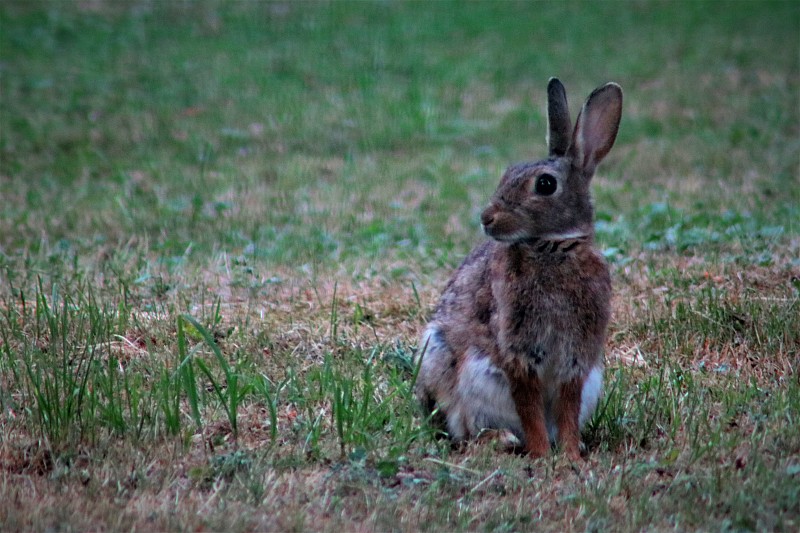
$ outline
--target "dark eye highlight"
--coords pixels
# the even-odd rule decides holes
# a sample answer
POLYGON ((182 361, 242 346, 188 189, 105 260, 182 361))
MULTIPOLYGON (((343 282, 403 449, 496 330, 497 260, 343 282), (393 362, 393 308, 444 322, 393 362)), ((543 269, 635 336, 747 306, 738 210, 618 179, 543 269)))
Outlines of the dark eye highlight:
POLYGON ((557 181, 555 177, 549 174, 541 174, 536 180, 534 188, 535 193, 544 196, 548 196, 553 194, 557 189, 557 181))

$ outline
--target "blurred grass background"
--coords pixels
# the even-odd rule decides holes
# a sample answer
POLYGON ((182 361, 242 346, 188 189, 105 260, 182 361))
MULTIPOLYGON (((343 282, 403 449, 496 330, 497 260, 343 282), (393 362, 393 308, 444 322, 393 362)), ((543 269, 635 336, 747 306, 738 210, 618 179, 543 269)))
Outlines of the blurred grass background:
POLYGON ((799 193, 798 180, 799 7, 793 2, 538 2, 410 3, 92 2, 5 2, 0 13, 2 67, 0 81, 0 193, 3 197, 0 248, 5 256, 67 254, 84 257, 101 246, 116 248, 135 239, 156 255, 205 257, 212 252, 246 253, 270 264, 334 263, 352 257, 378 258, 388 253, 412 260, 457 249, 451 264, 477 239, 477 215, 506 164, 544 156, 544 87, 554 74, 566 83, 575 115, 588 91, 606 80, 618 81, 626 91, 623 123, 613 156, 601 169, 596 188, 601 244, 631 253, 647 242, 701 248, 728 239, 797 232, 799 193))

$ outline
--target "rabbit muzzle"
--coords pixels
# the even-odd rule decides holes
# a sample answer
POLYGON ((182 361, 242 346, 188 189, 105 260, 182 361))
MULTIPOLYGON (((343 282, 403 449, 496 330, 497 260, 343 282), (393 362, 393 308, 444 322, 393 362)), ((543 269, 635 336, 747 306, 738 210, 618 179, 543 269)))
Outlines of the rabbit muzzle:
POLYGON ((481 213, 481 221, 484 233, 489 237, 501 242, 516 242, 523 241, 530 238, 529 232, 521 224, 519 219, 512 213, 501 208, 494 204, 492 204, 481 213))
POLYGON ((501 228, 502 224, 502 216, 498 214, 498 208, 494 205, 489 205, 481 214, 481 224, 484 232, 488 237, 497 238, 498 233, 503 233, 501 228))
POLYGON ((481 223, 485 231, 494 224, 495 216, 497 210, 494 206, 488 206, 481 214, 481 223))

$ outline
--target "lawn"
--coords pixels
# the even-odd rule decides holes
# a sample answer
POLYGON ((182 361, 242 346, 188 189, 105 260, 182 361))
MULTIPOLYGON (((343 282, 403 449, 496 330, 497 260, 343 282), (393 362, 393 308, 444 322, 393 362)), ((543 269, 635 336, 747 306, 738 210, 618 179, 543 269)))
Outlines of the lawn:
POLYGON ((0 530, 469 531, 797 530, 800 525, 800 5, 796 2, 196 2, 7 0, 0 4, 0 530), (586 461, 573 465, 558 453, 537 461, 508 451, 494 440, 453 448, 427 425, 413 399, 414 354, 419 336, 451 272, 482 237, 479 216, 507 164, 545 156, 545 88, 551 75, 565 83, 574 115, 593 87, 616 80, 626 93, 618 142, 594 178, 597 241, 611 267, 615 296, 606 354, 606 391, 596 415, 584 431, 586 461))

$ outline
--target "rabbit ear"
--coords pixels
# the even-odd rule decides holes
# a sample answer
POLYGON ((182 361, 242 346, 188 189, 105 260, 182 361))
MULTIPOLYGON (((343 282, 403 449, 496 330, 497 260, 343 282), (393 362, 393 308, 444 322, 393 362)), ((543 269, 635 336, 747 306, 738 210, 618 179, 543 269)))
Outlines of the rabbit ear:
POLYGON ((550 156, 559 157, 565 155, 569 147, 571 140, 571 123, 565 89, 562 83, 556 78, 550 78, 547 90, 548 99, 547 110, 548 127, 547 142, 550 156))
POLYGON ((573 135, 569 153, 574 165, 583 170, 584 176, 592 176, 597 166, 608 153, 613 146, 618 130, 621 117, 622 105, 622 90, 620 86, 614 83, 609 83, 594 90, 585 103, 578 117, 573 135))

